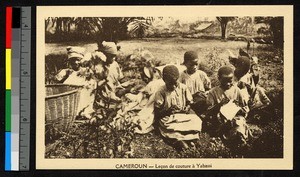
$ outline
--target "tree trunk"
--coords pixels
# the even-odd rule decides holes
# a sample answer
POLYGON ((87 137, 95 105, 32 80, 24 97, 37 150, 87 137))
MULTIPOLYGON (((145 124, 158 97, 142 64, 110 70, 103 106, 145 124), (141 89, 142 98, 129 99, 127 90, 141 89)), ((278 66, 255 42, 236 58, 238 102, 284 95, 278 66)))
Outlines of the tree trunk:
POLYGON ((226 39, 226 25, 228 24, 221 24, 221 37, 222 39, 226 39))

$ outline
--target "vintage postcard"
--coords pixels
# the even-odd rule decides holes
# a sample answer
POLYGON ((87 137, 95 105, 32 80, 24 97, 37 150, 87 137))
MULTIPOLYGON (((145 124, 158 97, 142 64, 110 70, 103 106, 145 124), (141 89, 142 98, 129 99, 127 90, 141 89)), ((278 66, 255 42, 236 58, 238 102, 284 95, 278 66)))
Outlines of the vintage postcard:
POLYGON ((194 6, 37 6, 36 63, 36 92, 36 169, 109 169, 132 170, 210 170, 230 169, 239 170, 293 169, 293 6, 194 6))

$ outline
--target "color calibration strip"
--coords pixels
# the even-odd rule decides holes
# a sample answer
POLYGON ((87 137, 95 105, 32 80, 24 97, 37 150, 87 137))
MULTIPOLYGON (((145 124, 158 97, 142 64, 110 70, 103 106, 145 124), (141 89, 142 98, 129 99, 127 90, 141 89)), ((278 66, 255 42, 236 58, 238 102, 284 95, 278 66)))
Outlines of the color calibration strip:
POLYGON ((12 7, 6 7, 6 42, 5 59, 6 79, 5 103, 5 170, 7 171, 11 171, 12 169, 12 163, 11 145, 12 147, 11 140, 11 105, 12 107, 11 100, 11 51, 12 28, 12 7))
POLYGON ((31 7, 7 7, 6 10, 6 95, 5 102, 6 106, 5 113, 5 170, 10 171, 29 170, 29 158, 30 124, 30 53, 31 45, 30 41, 31 31, 30 25, 31 25, 31 7))

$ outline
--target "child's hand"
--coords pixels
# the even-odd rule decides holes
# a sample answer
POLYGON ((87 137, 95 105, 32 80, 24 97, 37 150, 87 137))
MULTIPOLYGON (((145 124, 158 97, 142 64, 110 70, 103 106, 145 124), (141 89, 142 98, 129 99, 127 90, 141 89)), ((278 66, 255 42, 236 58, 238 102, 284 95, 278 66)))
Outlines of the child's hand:
POLYGON ((174 105, 170 108, 171 114, 172 114, 176 113, 180 111, 179 107, 175 105, 174 105))
POLYGON ((183 111, 187 114, 189 114, 191 109, 191 106, 190 105, 186 105, 188 106, 184 107, 183 111))
POLYGON ((246 83, 240 81, 240 83, 239 81, 237 85, 239 89, 244 89, 246 87, 246 83))
POLYGON ((227 98, 223 98, 220 103, 222 105, 223 105, 227 104, 230 100, 227 98))

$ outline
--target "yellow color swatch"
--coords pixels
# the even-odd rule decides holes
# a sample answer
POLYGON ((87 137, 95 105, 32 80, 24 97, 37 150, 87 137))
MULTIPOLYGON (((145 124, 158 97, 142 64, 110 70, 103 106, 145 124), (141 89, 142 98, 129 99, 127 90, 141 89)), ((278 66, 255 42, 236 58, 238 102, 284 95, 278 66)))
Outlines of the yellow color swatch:
POLYGON ((11 58, 12 58, 11 53, 11 49, 6 49, 6 56, 5 54, 6 58, 5 62, 6 64, 5 63, 6 67, 6 90, 10 90, 11 88, 11 61, 12 63, 11 58))

